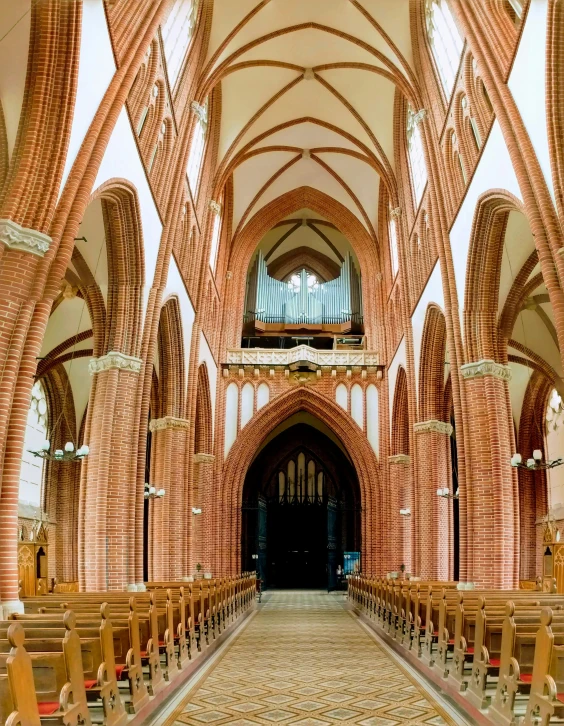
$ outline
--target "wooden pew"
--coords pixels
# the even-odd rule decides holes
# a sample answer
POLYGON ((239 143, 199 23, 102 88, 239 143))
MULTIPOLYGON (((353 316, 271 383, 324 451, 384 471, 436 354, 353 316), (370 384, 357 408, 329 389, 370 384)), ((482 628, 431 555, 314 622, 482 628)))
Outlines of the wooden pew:
MULTIPOLYGON (((9 653, 0 655, 0 671, 7 672, 8 679, 0 681, 0 711, 2 716, 7 718, 6 711, 12 706, 21 713, 22 707, 26 713, 29 699, 32 707, 30 712, 34 717, 36 712, 40 721, 46 720, 66 726, 91 726, 91 720, 87 704, 79 637, 75 631, 73 614, 69 611, 65 616, 65 637, 58 640, 59 651, 28 653, 23 647, 25 635, 22 624, 12 623, 8 629, 6 643, 10 649, 9 653), (27 696, 22 700, 19 694, 23 682, 27 696), (19 676, 13 678, 14 664, 19 676)), ((13 723, 18 723, 14 716, 13 723)))

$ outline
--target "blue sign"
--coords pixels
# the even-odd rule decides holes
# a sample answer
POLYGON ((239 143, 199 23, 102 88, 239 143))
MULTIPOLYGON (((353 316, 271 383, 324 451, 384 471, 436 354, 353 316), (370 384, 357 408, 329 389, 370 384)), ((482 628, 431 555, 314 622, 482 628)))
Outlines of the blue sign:
POLYGON ((360 573, 360 552, 344 552, 344 572, 345 576, 350 575, 356 574, 360 573))

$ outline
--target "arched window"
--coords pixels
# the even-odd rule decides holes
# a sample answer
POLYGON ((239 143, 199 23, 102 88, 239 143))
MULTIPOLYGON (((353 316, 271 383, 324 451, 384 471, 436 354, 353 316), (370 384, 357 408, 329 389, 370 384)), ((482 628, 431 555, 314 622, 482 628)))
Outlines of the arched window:
POLYGON ((198 0, 175 0, 171 10, 162 28, 162 36, 170 87, 173 88, 180 73, 195 28, 198 5, 198 0))
POLYGON ((188 182, 194 198, 197 196, 198 185, 204 156, 206 142, 208 118, 208 103, 206 99, 205 105, 201 106, 196 102, 192 102, 192 109, 197 116, 197 120, 192 141, 188 160, 187 169, 188 182))
POLYGON ((439 73, 446 97, 449 99, 455 82, 463 46, 463 42, 448 6, 446 0, 427 0, 427 29, 431 48, 439 73))
POLYGON ((209 264, 215 275, 215 270, 221 230, 222 218, 222 204, 212 200, 210 203, 210 208, 212 211, 214 218, 211 243, 209 264))
POLYGON ((394 279, 399 269, 398 247, 397 236, 397 219, 394 215, 392 210, 390 210, 389 224, 388 226, 390 250, 390 257, 392 273, 394 279))
POLYGON ((427 171, 425 163, 422 139, 419 127, 419 123, 422 119, 424 111, 414 112, 409 104, 407 118, 407 141, 409 158, 413 189, 416 207, 419 206, 427 180, 427 171))
POLYGON ((44 389, 40 381, 36 381, 33 387, 30 407, 27 418, 24 442, 24 449, 20 474, 19 499, 37 507, 41 507, 41 496, 43 476, 44 460, 33 455, 30 451, 37 451, 41 449, 43 442, 47 439, 48 419, 47 402, 44 389))

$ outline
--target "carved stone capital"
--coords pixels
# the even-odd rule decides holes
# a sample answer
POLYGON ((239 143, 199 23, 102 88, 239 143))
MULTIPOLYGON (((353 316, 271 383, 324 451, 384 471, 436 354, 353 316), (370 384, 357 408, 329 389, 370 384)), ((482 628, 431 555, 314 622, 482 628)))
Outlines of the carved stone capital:
POLYGON ((191 105, 191 109, 198 117, 202 122, 207 122, 207 111, 205 107, 201 105, 196 101, 192 101, 191 105))
POLYGON ((194 463, 215 463, 215 456, 211 454, 205 453, 196 453, 194 456, 194 463))
POLYGON ((422 108, 414 114, 413 119, 414 123, 417 124, 424 120, 427 114, 427 110, 423 108, 422 108))
POLYGON ((209 206, 212 212, 219 216, 220 214, 221 216, 222 209, 222 205, 218 202, 214 200, 210 200, 209 202, 209 206))
POLYGON ((431 432, 443 434, 449 436, 453 433, 453 428, 451 424, 436 420, 428 420, 428 421, 416 423, 414 426, 415 433, 422 433, 431 432))
POLYGON ((20 251, 27 252, 43 257, 48 250, 52 240, 49 236, 36 230, 25 228, 10 220, 6 219, 0 219, 0 241, 4 243, 8 248, 20 251))
POLYGON ((393 218, 398 218, 402 215, 402 211, 401 207, 397 207, 390 210, 390 216, 393 218))
POLYGON ((101 357, 91 359, 89 363, 89 372, 92 375, 105 371, 115 369, 120 369, 135 373, 140 373, 142 360, 134 357, 126 355, 120 352, 112 351, 101 357))
POLYGON ((149 430, 152 432, 160 431, 169 429, 178 430, 188 430, 190 425, 188 420, 169 416, 158 419, 154 419, 149 422, 149 430))
POLYGON ((398 454, 394 455, 388 457, 388 463, 393 464, 410 464, 410 456, 405 454, 398 454))
POLYGON ((462 365, 460 370, 464 380, 480 377, 491 376, 506 381, 510 381, 512 376, 511 370, 508 366, 497 363, 495 361, 487 359, 462 365))

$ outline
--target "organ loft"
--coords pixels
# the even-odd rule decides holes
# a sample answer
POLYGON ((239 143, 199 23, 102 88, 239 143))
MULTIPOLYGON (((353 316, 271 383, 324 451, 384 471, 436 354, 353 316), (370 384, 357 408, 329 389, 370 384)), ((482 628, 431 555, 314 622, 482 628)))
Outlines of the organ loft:
POLYGON ((0 4, 0 723, 9 726, 298 725, 546 726, 564 721, 564 257, 564 1, 554 0, 7 0, 0 4))

